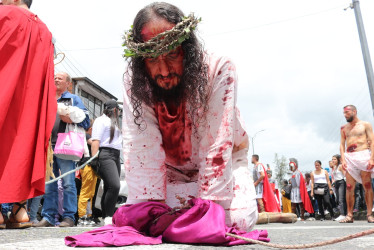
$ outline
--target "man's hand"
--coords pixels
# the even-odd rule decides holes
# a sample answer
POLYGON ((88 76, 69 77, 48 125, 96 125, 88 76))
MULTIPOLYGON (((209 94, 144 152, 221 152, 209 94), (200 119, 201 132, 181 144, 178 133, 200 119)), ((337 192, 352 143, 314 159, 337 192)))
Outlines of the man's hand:
POLYGON ((341 162, 342 167, 346 172, 347 168, 347 165, 345 159, 342 159, 341 162))
POLYGON ((71 124, 72 123, 73 123, 69 116, 70 115, 60 115, 60 118, 63 122, 71 124))
POLYGON ((371 160, 370 158, 369 163, 367 167, 368 170, 372 170, 374 167, 374 161, 372 158, 371 160))

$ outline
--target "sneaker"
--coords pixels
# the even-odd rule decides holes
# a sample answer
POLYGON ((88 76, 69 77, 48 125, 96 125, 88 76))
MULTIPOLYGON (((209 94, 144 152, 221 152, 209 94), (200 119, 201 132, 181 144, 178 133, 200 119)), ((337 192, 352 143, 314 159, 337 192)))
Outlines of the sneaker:
POLYGON ((324 212, 325 215, 329 214, 329 212, 330 211, 326 210, 324 212))
POLYGON ((340 215, 340 216, 334 219, 334 221, 338 221, 338 222, 346 217, 342 215, 340 215))
POLYGON ((112 223, 112 217, 106 217, 104 220, 104 225, 111 225, 112 223))
POLYGON ((92 217, 87 217, 86 222, 86 226, 91 227, 96 226, 96 224, 94 220, 93 221, 92 217))
POLYGON ((83 216, 78 219, 78 224, 76 225, 81 226, 83 227, 86 226, 87 222, 86 223, 87 217, 85 216, 83 216))
POLYGON ((301 221, 301 218, 299 217, 298 216, 297 221, 301 221))

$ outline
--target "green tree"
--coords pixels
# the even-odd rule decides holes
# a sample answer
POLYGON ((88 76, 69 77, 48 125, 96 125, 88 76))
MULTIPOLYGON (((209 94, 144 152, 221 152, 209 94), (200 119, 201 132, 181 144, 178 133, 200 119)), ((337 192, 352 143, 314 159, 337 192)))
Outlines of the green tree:
POLYGON ((276 152, 275 155, 274 161, 276 172, 275 178, 277 182, 279 188, 283 187, 282 186, 282 180, 284 179, 287 172, 287 160, 285 156, 281 156, 280 158, 276 152))

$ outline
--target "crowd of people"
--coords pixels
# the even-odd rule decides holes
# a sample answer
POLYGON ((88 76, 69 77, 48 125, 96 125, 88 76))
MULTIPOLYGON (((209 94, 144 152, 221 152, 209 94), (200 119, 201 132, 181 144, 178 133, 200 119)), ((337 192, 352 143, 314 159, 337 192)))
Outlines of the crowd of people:
MULTIPOLYGON (((329 219, 336 221, 341 221, 343 222, 347 214, 346 187, 346 182, 345 177, 346 171, 342 168, 340 155, 337 154, 333 156, 328 168, 322 168, 322 164, 320 160, 315 161, 315 171, 304 173, 306 188, 308 195, 313 207, 313 212, 307 214, 308 220, 314 220, 317 218, 322 221, 326 219, 326 215, 330 214, 329 219)), ((292 212, 291 207, 291 183, 292 179, 286 179, 282 181, 281 191, 282 195, 281 199, 282 209, 283 213, 292 212)), ((354 191, 354 207, 353 212, 356 213, 367 209, 365 202, 365 192, 362 183, 356 183, 354 191)), ((297 208, 296 213, 300 220, 302 217, 301 212, 297 208)), ((374 189, 374 178, 372 184, 372 189, 374 189)))
MULTIPOLYGON (((0 57, 7 59, 0 61, 0 82, 7 82, 5 90, 0 93, 0 136, 6 143, 0 144, 0 157, 5 163, 0 170, 0 201, 2 208, 0 215, 0 228, 50 227, 54 226, 71 227, 76 224, 93 225, 93 208, 99 180, 103 181, 104 190, 101 199, 101 215, 104 224, 112 224, 120 186, 120 150, 123 150, 124 168, 128 190, 127 205, 132 206, 138 203, 159 204, 184 210, 191 207, 191 200, 208 200, 221 206, 226 226, 249 232, 257 222, 259 212, 281 212, 279 195, 274 195, 274 183, 257 155, 251 156, 254 167, 253 180, 248 164, 249 139, 237 105, 238 82, 235 66, 230 59, 208 53, 194 32, 200 20, 191 13, 188 17, 176 6, 166 3, 151 3, 137 13, 131 29, 124 37, 125 55, 128 61, 128 67, 124 75, 122 130, 119 119, 120 108, 114 100, 105 101, 103 114, 94 121, 90 120, 87 109, 78 96, 67 91, 72 78, 65 72, 55 73, 53 67, 53 47, 51 34, 45 25, 29 10, 32 0, 3 1, 11 6, 0 6, 0 33, 10 34, 15 37, 0 36, 0 57), (71 132, 79 135, 76 140, 61 143, 78 146, 82 137, 83 162, 98 153, 98 157, 78 173, 81 179, 81 187, 77 189, 75 174, 66 174, 75 170, 78 161, 66 152, 59 152, 60 139, 71 132), (45 184, 46 170, 49 146, 53 151, 53 175, 62 177, 62 181, 45 184), (43 198, 40 222, 36 217, 42 194, 43 198), (8 206, 10 202, 14 205, 8 213, 4 213, 8 206), (25 41, 25 32, 33 39, 25 41)), ((337 202, 341 217, 336 218, 341 222, 353 223, 354 189, 356 182, 361 183, 364 191, 368 222, 374 222, 371 212, 373 200, 372 179, 374 175, 374 137, 371 124, 357 119, 357 110, 352 104, 343 108, 348 123, 341 129, 340 156, 334 156, 331 165, 331 176, 323 169, 320 161, 315 161, 315 170, 305 177, 299 170, 298 159, 290 158, 291 179, 284 181, 282 201, 283 210, 299 214, 301 220, 305 219, 306 211, 313 218, 319 213, 324 220, 326 209, 334 219, 338 213, 335 209, 337 202), (334 193, 338 200, 331 198, 334 193)))

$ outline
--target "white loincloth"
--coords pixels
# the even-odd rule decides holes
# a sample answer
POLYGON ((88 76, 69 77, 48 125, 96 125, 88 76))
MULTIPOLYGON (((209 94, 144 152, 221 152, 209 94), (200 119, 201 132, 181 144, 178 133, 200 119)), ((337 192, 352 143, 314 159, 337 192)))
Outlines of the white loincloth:
POLYGON ((371 155, 371 153, 368 149, 366 150, 355 152, 345 152, 344 154, 347 165, 347 170, 350 175, 358 182, 362 184, 361 171, 370 172, 371 172, 371 178, 374 178, 374 169, 369 170, 367 169, 371 155))

